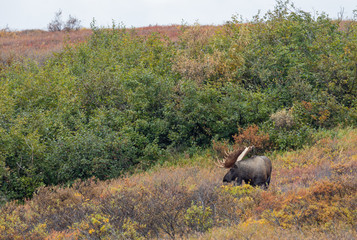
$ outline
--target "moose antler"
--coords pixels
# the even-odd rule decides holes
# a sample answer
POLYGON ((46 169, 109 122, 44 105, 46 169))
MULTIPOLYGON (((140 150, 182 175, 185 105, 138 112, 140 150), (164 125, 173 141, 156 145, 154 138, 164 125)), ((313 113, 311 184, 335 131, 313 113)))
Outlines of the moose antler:
POLYGON ((238 156, 240 157, 238 157, 236 162, 238 162, 242 160, 247 154, 249 152, 255 147, 253 146, 248 146, 250 147, 246 147, 243 152, 238 156))
POLYGON ((234 160, 229 156, 231 156, 237 151, 232 151, 226 152, 225 150, 224 155, 224 156, 223 160, 220 160, 217 156, 216 160, 215 165, 221 168, 230 168, 230 165, 233 166, 234 162, 232 164, 232 160, 234 160))
POLYGON ((228 152, 229 153, 225 152, 225 155, 223 160, 219 160, 217 157, 217 162, 215 162, 215 165, 221 168, 231 168, 236 162, 240 161, 246 156, 248 152, 252 150, 254 146, 249 146, 251 147, 246 147, 244 150, 243 147, 242 147, 236 150, 228 152))

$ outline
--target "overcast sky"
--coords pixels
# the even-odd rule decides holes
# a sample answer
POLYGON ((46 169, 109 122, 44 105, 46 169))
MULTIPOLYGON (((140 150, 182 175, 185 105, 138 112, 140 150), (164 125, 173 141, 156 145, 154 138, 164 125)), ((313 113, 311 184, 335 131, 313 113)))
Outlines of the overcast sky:
MULTIPOLYGON (((219 25, 231 19, 232 15, 241 15, 243 19, 248 20, 260 10, 263 14, 268 10, 272 10, 276 4, 276 0, 0 0, 0 30, 8 26, 11 30, 40 29, 46 30, 49 22, 54 19, 54 15, 60 8, 63 13, 62 19, 65 20, 71 15, 79 19, 83 27, 89 27, 93 19, 97 22, 96 26, 111 26, 113 20, 117 23, 122 23, 127 27, 136 27, 152 25, 166 25, 186 23, 193 24, 197 21, 200 24, 210 24, 219 25)), ((344 8, 344 17, 353 17, 352 11, 357 8, 357 0, 294 0, 295 6, 305 11, 314 12, 325 12, 332 18, 337 18, 339 12, 344 8)))

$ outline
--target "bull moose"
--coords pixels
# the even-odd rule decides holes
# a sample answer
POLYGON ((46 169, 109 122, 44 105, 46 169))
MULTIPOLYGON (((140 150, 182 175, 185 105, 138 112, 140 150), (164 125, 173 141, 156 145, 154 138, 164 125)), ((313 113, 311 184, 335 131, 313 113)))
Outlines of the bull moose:
POLYGON ((223 183, 235 181, 236 179, 237 185, 241 185, 243 180, 253 186, 261 186, 266 189, 268 188, 271 179, 272 165, 271 161, 265 156, 254 156, 250 158, 243 159, 255 146, 251 146, 244 149, 240 148, 234 151, 228 153, 226 152, 223 160, 217 159, 216 165, 223 168, 228 168, 230 169, 223 179, 223 183))

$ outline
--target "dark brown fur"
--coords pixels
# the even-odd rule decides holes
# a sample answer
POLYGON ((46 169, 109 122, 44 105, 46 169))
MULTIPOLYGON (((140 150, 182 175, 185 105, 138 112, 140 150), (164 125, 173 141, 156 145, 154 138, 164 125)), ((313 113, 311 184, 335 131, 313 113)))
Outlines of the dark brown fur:
POLYGON ((238 162, 230 168, 229 172, 223 177, 223 182, 231 182, 236 180, 237 184, 241 186, 243 179, 245 183, 248 183, 253 186, 262 186, 267 189, 270 183, 271 177, 272 167, 272 163, 267 157, 263 156, 255 156, 250 158, 242 160, 238 162))

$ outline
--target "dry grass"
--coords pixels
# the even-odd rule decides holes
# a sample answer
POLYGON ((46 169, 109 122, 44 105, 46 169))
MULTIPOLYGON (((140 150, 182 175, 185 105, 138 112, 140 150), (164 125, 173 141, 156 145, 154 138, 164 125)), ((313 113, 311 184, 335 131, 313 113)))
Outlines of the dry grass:
MULTIPOLYGON (((92 30, 88 29, 80 29, 82 30, 66 32, 65 31, 57 32, 50 32, 39 30, 12 31, 4 30, 0 30, 0 63, 7 65, 15 60, 19 60, 25 58, 29 58, 37 61, 41 63, 55 52, 58 52, 62 50, 65 44, 77 44, 85 41, 92 35, 92 30)), ((160 26, 156 25, 147 27, 135 28, 133 29, 138 35, 145 36, 149 35, 153 33, 158 33, 166 36, 173 41, 177 41, 182 31, 183 27, 178 25, 160 26)), ((212 33, 218 28, 214 26, 199 26, 206 31, 212 33)), ((193 27, 185 27, 189 29, 193 27)))
POLYGON ((57 52, 63 49, 64 43, 77 44, 86 40, 91 34, 91 30, 84 29, 79 31, 63 32, 50 32, 38 30, 31 30, 16 32, 6 32, 4 31, 0 32, 0 53, 1 51, 0 59, 1 63, 9 64, 13 61, 23 58, 30 58, 40 62, 44 61, 47 58, 52 55, 53 52, 57 52))

